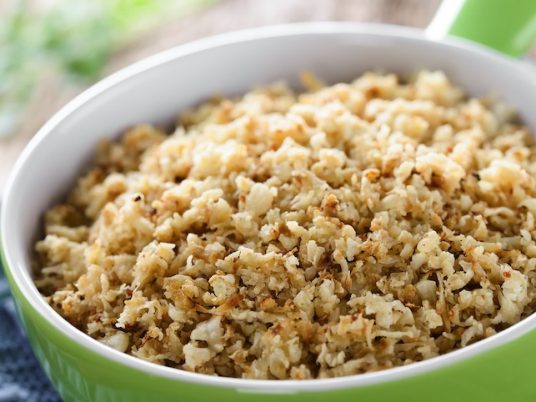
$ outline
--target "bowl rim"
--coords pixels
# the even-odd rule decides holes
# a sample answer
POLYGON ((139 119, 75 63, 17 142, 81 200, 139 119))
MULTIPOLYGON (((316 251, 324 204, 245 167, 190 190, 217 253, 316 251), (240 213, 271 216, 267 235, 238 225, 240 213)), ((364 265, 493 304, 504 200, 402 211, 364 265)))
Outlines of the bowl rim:
POLYGON ((536 82, 536 74, 528 69, 523 62, 473 42, 455 38, 448 38, 438 41, 430 38, 420 29, 392 25, 346 22, 306 22, 252 28, 217 35, 187 43, 161 52, 125 67, 98 82, 66 104, 46 122, 26 146, 17 160, 8 180, 3 198, 3 207, 0 213, 0 253, 3 252, 6 272, 12 281, 10 286, 16 286, 33 310, 64 336, 68 337, 81 347, 103 358, 144 373, 182 382, 237 389, 245 392, 260 393, 292 393, 300 391, 323 391, 361 387, 375 384, 400 380, 452 365, 514 340, 536 327, 536 314, 528 317, 495 335, 455 351, 416 363, 375 372, 325 379, 293 380, 260 380, 211 376, 158 365, 110 348, 77 329, 52 309, 40 295, 23 263, 15 257, 13 251, 23 239, 15 239, 7 210, 16 206, 16 201, 12 195, 21 184, 17 180, 20 170, 28 164, 34 152, 65 118, 75 113, 87 103, 118 84, 134 78, 146 71, 171 61, 214 48, 244 42, 292 35, 337 34, 367 35, 432 43, 436 46, 455 48, 476 53, 494 63, 500 63, 507 69, 524 73, 536 82))

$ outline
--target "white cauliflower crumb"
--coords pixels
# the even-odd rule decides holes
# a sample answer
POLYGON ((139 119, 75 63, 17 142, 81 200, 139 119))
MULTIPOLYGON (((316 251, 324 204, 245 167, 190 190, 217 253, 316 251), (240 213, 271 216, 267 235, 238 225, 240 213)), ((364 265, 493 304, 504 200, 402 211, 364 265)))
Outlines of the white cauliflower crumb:
POLYGON ((76 327, 107 346, 160 365, 209 375, 263 379, 295 379, 326 378, 371 372, 421 361, 464 347, 496 333, 533 313, 536 299, 536 172, 536 147, 527 128, 510 119, 504 108, 466 96, 441 72, 421 71, 407 82, 392 74, 366 73, 352 82, 326 86, 308 74, 304 78, 311 91, 297 94, 282 83, 256 89, 237 99, 217 98, 183 113, 171 135, 146 124, 129 129, 118 142, 101 144, 94 167, 79 178, 66 201, 49 209, 44 216, 44 235, 36 245, 36 285, 54 309, 76 327))

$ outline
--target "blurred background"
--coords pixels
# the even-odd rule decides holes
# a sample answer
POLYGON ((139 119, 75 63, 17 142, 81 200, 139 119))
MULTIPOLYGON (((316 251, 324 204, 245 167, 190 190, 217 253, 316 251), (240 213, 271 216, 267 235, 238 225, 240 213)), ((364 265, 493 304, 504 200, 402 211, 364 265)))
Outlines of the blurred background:
POLYGON ((64 104, 97 80, 139 59, 185 42, 224 32, 258 26, 291 22, 333 20, 379 22, 421 27, 428 24, 441 0, 0 0, 0 190, 4 185, 11 167, 24 146, 44 122, 64 104))

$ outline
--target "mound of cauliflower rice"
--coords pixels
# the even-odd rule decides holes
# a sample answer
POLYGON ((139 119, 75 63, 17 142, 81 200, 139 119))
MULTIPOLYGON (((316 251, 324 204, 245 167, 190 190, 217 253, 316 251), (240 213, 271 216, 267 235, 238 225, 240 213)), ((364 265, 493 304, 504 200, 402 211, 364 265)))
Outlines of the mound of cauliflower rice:
POLYGON ((81 331, 117 350, 162 365, 211 375, 263 379, 302 379, 334 377, 375 371, 432 358, 486 338, 519 321, 536 310, 536 185, 536 147, 527 128, 516 123, 509 109, 487 100, 468 98, 440 72, 421 71, 406 83, 393 74, 366 73, 352 83, 324 86, 310 74, 303 77, 309 91, 297 94, 282 83, 256 89, 235 100, 215 99, 182 114, 172 135, 146 124, 129 129, 118 142, 101 144, 93 168, 79 179, 66 201, 45 212, 45 236, 37 244, 37 286, 53 308, 81 331))

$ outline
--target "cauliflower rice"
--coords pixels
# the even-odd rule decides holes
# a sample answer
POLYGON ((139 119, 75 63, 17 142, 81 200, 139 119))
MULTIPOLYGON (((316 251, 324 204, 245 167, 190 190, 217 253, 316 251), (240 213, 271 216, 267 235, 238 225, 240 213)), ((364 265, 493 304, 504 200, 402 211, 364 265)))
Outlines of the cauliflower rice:
POLYGON ((78 329, 112 348, 161 365, 212 375, 264 379, 301 379, 335 377, 396 367, 440 355, 493 335, 536 310, 536 186, 536 147, 527 128, 513 122, 510 111, 485 100, 468 98, 440 72, 421 71, 407 84, 392 75, 367 73, 351 83, 324 87, 310 75, 303 77, 310 91, 298 95, 281 83, 252 91, 237 100, 216 99, 182 115, 173 135, 144 124, 129 130, 118 143, 103 143, 92 169, 81 177, 65 203, 53 207, 45 214, 45 237, 37 243, 37 285, 52 307, 78 329))

